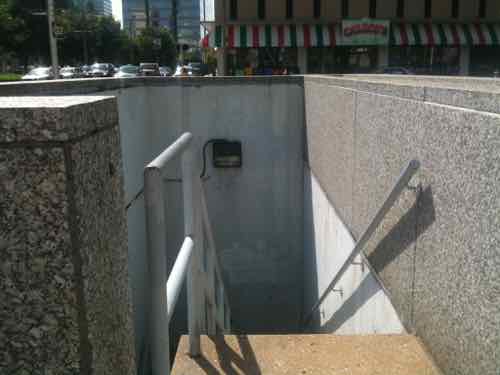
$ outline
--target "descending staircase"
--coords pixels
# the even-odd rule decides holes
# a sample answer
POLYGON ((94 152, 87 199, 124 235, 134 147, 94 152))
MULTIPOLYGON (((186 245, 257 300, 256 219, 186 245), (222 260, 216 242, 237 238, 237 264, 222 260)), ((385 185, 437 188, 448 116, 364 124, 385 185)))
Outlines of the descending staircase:
MULTIPOLYGON (((218 374, 265 375, 295 374, 332 375, 338 374, 361 375, 434 375, 440 374, 417 338, 410 335, 370 335, 342 336, 330 334, 302 335, 231 335, 231 311, 225 285, 219 263, 206 203, 204 189, 200 178, 194 174, 193 162, 192 135, 186 132, 147 166, 145 170, 145 181, 146 223, 148 239, 148 253, 151 281, 151 362, 153 375, 168 375, 170 371, 168 328, 183 283, 187 278, 188 335, 181 338, 171 372, 175 375, 218 374), (164 173, 170 163, 180 155, 181 160, 184 212, 185 238, 169 277, 166 281, 165 203, 162 190, 164 173)), ((417 161, 411 161, 403 171, 382 205, 332 280, 302 322, 304 329, 309 326, 318 310, 331 292, 340 290, 337 284, 346 271, 350 267, 385 215, 420 166, 417 161)))
POLYGON ((260 335, 246 336, 223 335, 216 337, 201 336, 201 356, 191 357, 188 353, 188 336, 182 336, 172 371, 172 375, 215 375, 219 374, 244 375, 279 375, 283 374, 318 375, 438 375, 439 371, 416 337, 409 335, 379 335, 357 336, 315 335, 260 335))

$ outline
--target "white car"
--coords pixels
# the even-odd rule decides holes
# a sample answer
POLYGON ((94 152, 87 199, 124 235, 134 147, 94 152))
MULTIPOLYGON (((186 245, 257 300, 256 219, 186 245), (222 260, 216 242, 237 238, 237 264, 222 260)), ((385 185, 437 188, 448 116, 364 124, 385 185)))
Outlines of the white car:
POLYGON ((119 68, 118 72, 114 74, 114 77, 119 78, 124 78, 137 77, 139 73, 139 67, 134 65, 124 65, 119 68))
POLYGON ((186 65, 182 66, 177 66, 176 69, 175 73, 173 75, 174 77, 187 76, 192 76, 193 74, 191 67, 190 67, 186 65))
POLYGON ((53 72, 52 68, 48 67, 39 67, 33 69, 27 74, 23 76, 22 75, 22 80, 26 80, 30 81, 37 80, 47 80, 55 78, 53 72))
POLYGON ((79 68, 73 67, 68 67, 70 66, 61 68, 59 74, 61 78, 66 79, 78 78, 81 76, 81 72, 79 68))

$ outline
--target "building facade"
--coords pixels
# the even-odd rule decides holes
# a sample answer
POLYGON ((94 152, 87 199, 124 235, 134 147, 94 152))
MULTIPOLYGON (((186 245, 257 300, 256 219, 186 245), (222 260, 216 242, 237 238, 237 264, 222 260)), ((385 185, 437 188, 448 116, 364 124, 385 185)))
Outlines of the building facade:
POLYGON ((111 0, 94 0, 94 4, 95 10, 98 15, 107 16, 112 16, 112 4, 111 0))
POLYGON ((219 74, 277 74, 285 72, 316 73, 363 73, 383 71, 388 67, 405 68, 415 73, 432 74, 491 75, 500 68, 500 1, 496 0, 215 0, 215 21, 206 25, 210 32, 202 41, 203 46, 217 48, 219 74))
POLYGON ((136 36, 140 31, 146 27, 148 20, 146 16, 146 8, 149 8, 149 22, 151 27, 164 27, 169 29, 177 36, 179 43, 196 45, 200 38, 200 0, 123 0, 123 21, 124 27, 132 36, 136 36))

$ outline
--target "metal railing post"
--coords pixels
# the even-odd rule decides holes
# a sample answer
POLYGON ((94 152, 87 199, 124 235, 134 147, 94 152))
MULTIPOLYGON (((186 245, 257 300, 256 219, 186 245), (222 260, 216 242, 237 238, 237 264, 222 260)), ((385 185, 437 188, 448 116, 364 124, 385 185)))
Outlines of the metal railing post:
POLYGON ((188 269, 187 282, 188 325, 189 335, 189 354, 192 356, 197 356, 201 354, 200 341, 200 329, 198 320, 197 301, 197 292, 199 287, 196 266, 196 259, 199 252, 201 236, 196 232, 195 213, 195 198, 196 196, 194 178, 193 155, 192 148, 188 147, 182 155, 182 173, 184 210, 185 236, 190 236, 194 242, 194 256, 192 256, 188 269))
POLYGON ((146 167, 144 174, 144 191, 146 214, 146 220, 150 282, 150 321, 149 333, 151 340, 151 349, 152 371, 153 375, 168 375, 170 370, 169 347, 166 282, 167 275, 165 209, 162 191, 163 187, 161 169, 156 167, 146 167))

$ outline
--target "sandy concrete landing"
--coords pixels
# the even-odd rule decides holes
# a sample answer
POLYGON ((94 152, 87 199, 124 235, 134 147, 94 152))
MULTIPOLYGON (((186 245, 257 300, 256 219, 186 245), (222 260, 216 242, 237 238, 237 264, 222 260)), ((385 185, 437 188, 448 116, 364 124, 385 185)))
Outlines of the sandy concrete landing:
POLYGON ((172 373, 174 375, 194 375, 201 374, 216 375, 220 374, 243 375, 279 375, 283 374, 338 375, 436 375, 440 374, 418 339, 408 335, 337 336, 333 335, 272 335, 228 336, 213 338, 202 336, 202 356, 198 358, 191 358, 187 355, 188 337, 183 335, 180 342, 172 373))

